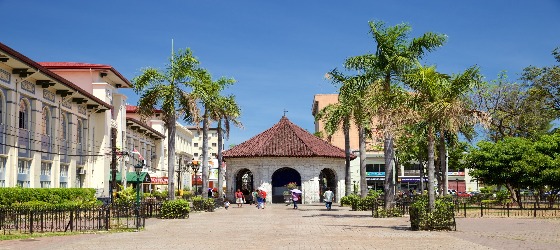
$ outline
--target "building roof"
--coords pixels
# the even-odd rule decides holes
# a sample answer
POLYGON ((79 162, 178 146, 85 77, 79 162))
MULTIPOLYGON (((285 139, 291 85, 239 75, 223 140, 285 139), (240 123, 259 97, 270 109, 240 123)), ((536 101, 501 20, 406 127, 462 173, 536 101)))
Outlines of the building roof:
MULTIPOLYGON (((73 83, 69 81, 36 62, 7 46, 1 43, 0 44, 0 57, 4 58, 4 60, 7 60, 6 65, 12 61, 9 61, 10 57, 21 63, 16 63, 16 66, 14 68, 20 67, 29 68, 33 71, 42 73, 46 77, 58 82, 65 86, 65 87, 77 92, 84 97, 90 100, 95 103, 99 104, 109 109, 113 109, 113 106, 103 101, 84 90, 79 87, 73 83), (3 53, 7 53, 7 55, 3 55, 3 53)), ((54 87, 58 89, 58 87, 54 87)))
MULTIPOLYGON (((126 105, 126 113, 137 113, 138 109, 138 107, 136 106, 130 105, 126 105)), ((154 109, 154 113, 162 113, 162 110, 156 109, 154 109)))
MULTIPOLYGON (((345 158, 345 154, 343 150, 311 134, 305 130, 291 122, 284 115, 277 124, 265 131, 242 143, 224 152, 224 158, 264 157, 316 157, 339 158, 345 158)), ((357 157, 351 154, 351 160, 357 157)))
POLYGON ((110 65, 98 64, 87 63, 73 62, 39 62, 39 64, 49 69, 54 69, 52 70, 61 69, 93 69, 105 71, 107 70, 111 72, 121 81, 126 85, 125 87, 132 87, 132 84, 119 72, 110 65))
POLYGON ((133 118, 127 117, 126 116, 127 125, 132 125, 136 124, 146 130, 150 132, 150 133, 153 137, 161 139, 165 138, 165 135, 164 135, 158 131, 149 126, 145 123, 139 120, 133 118))

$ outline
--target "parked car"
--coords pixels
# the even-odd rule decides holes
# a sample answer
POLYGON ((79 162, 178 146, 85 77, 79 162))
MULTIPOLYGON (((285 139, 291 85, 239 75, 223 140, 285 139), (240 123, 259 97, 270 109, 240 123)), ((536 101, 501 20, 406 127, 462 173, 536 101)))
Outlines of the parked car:
POLYGON ((448 194, 452 195, 456 195, 457 193, 457 191, 453 189, 448 189, 448 194))

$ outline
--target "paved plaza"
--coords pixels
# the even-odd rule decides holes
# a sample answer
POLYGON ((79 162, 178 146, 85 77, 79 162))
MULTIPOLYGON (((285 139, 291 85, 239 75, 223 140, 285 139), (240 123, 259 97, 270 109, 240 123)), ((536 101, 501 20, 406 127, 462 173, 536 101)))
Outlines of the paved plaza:
POLYGON ((79 235, 50 237, 22 240, 0 241, 0 249, 193 249, 560 249, 560 220, 555 219, 503 218, 457 218, 458 231, 442 232, 409 231, 410 224, 408 217, 398 218, 371 218, 371 212, 355 212, 346 207, 334 206, 332 211, 326 211, 324 205, 300 205, 298 211, 281 204, 270 205, 261 210, 249 205, 239 208, 233 203, 229 210, 219 209, 214 212, 191 213, 190 218, 185 220, 172 220, 150 219, 146 221, 147 227, 140 232, 84 234, 79 235))

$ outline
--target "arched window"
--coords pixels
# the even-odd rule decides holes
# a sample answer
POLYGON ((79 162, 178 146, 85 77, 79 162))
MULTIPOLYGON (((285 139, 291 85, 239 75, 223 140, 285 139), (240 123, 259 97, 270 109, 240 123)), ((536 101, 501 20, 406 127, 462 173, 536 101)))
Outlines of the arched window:
POLYGON ((50 111, 48 107, 44 107, 43 109, 42 116, 42 122, 41 133, 44 135, 50 135, 51 129, 51 124, 50 111))
POLYGON ((67 118, 65 114, 62 114, 61 119, 61 137, 63 140, 67 140, 68 133, 67 122, 67 118))
POLYGON ((78 120, 77 123, 77 129, 76 138, 77 136, 76 140, 78 144, 80 144, 82 143, 83 135, 83 129, 82 124, 83 124, 81 120, 78 120))
POLYGON ((27 102, 23 99, 21 99, 19 105, 19 128, 22 129, 28 129, 29 127, 29 123, 28 125, 29 119, 28 117, 29 113, 28 106, 27 102))

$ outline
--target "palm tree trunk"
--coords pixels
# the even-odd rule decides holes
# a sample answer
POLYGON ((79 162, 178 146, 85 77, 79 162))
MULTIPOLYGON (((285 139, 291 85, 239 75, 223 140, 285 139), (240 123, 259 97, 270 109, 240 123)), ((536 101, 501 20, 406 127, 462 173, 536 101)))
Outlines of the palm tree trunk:
POLYGON ((418 157, 419 164, 420 170, 420 183, 419 188, 420 194, 423 194, 424 188, 425 188, 424 183, 424 177, 425 173, 424 168, 424 163, 423 159, 420 158, 422 157, 418 157))
POLYGON ((428 150, 427 148, 428 154, 428 208, 429 212, 433 212, 435 207, 435 201, 434 178, 435 167, 434 162, 434 131, 433 127, 429 124, 428 131, 428 150))
POLYGON ((218 145, 218 189, 219 199, 222 199, 223 195, 223 184, 224 174, 222 166, 222 150, 223 152, 222 143, 222 126, 221 128, 222 122, 220 118, 217 122, 218 145))
POLYGON ((208 124, 208 115, 206 109, 204 112, 203 119, 202 124, 203 122, 203 132, 202 153, 202 197, 204 198, 208 198, 208 187, 209 189, 208 174, 209 171, 208 166, 208 129, 209 131, 208 124))
POLYGON ((366 151, 365 134, 365 130, 362 125, 358 125, 359 135, 359 140, 360 162, 360 185, 361 197, 364 198, 367 196, 368 192, 366 176, 366 151))
POLYGON ((351 194, 352 192, 351 174, 350 161, 350 138, 349 134, 350 126, 349 118, 345 117, 343 124, 343 128, 345 144, 345 195, 347 196, 351 194))
POLYGON ((394 196, 393 171, 394 165, 393 167, 394 148, 392 135, 386 131, 385 136, 384 146, 385 164, 385 174, 384 191, 385 195, 384 199, 385 205, 385 209, 388 210, 393 207, 395 197, 394 196))
POLYGON ((449 187, 448 186, 448 173, 447 156, 447 152, 445 142, 445 134, 442 130, 440 133, 439 149, 440 167, 443 173, 442 184, 442 195, 447 195, 449 187))
POLYGON ((175 200, 175 185, 174 180, 175 180, 174 176, 175 172, 175 140, 176 128, 175 126, 176 118, 173 114, 169 120, 167 124, 166 124, 168 132, 168 189, 168 200, 175 200))

